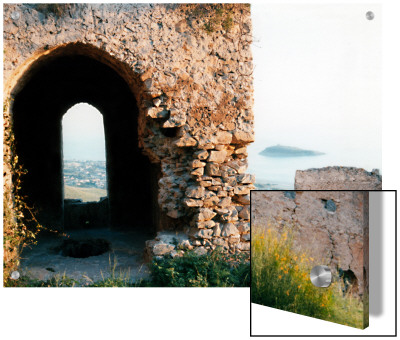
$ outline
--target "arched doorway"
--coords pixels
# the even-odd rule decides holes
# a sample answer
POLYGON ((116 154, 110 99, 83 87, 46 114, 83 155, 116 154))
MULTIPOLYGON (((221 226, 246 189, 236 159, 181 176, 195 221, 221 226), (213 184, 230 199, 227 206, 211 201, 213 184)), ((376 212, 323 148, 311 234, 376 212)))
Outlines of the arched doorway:
POLYGON ((28 71, 23 83, 14 94, 12 114, 16 151, 27 173, 24 177, 22 189, 28 200, 28 204, 36 209, 39 222, 51 228, 63 229, 64 211, 62 168, 63 164, 62 151, 62 118, 66 111, 76 103, 85 102, 97 108, 103 116, 105 136, 108 192, 108 205, 111 228, 119 228, 155 230, 157 223, 155 216, 159 216, 157 198, 159 169, 144 156, 138 146, 138 120, 139 110, 134 95, 126 82, 114 68, 94 57, 90 53, 86 55, 76 46, 72 48, 65 48, 65 54, 62 49, 33 66, 28 71))

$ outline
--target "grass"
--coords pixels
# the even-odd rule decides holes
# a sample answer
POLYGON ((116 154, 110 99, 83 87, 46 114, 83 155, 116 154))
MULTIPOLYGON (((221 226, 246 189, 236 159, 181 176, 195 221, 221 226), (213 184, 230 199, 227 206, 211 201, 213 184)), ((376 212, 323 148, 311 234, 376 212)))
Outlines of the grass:
POLYGON ((84 202, 95 201, 99 201, 101 197, 103 197, 107 196, 107 190, 103 189, 95 188, 86 188, 74 187, 65 185, 64 188, 64 194, 66 199, 80 199, 84 202))
MULTIPOLYGON (((200 257, 191 251, 186 252, 182 257, 168 258, 158 260, 154 259, 149 265, 151 272, 149 280, 141 279, 135 282, 131 282, 129 273, 120 272, 116 273, 117 260, 110 261, 110 276, 104 278, 102 274, 102 279, 96 282, 92 281, 88 278, 86 287, 249 287, 250 283, 250 264, 244 257, 238 256, 233 257, 216 250, 207 254, 200 257)), ((45 281, 41 281, 24 276, 17 280, 8 279, 5 283, 5 287, 69 287, 82 286, 79 282, 68 277, 65 275, 55 275, 52 279, 45 281)))
POLYGON ((252 280, 251 301, 255 303, 333 322, 358 328, 364 328, 363 317, 363 306, 359 298, 349 294, 344 296, 339 281, 333 282, 329 288, 317 288, 311 283, 309 276, 314 260, 305 253, 300 253, 293 250, 293 237, 288 229, 279 235, 274 229, 267 229, 259 227, 252 227, 252 280))
POLYGON ((184 256, 171 259, 154 260, 151 266, 151 282, 152 286, 161 287, 249 287, 250 283, 250 264, 242 257, 238 256, 233 258, 215 249, 212 253, 200 256, 191 251, 185 253, 184 256))

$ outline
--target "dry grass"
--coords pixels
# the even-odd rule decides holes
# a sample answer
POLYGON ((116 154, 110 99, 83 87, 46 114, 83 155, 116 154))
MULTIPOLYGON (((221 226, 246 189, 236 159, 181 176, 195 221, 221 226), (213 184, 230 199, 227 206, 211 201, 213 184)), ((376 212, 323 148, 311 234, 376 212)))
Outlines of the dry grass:
POLYGON ((342 289, 340 282, 336 281, 328 288, 321 289, 314 286, 309 279, 310 270, 314 266, 313 259, 305 253, 298 253, 293 250, 293 241, 289 230, 284 231, 280 236, 273 227, 269 229, 252 226, 252 279, 251 302, 300 314, 359 328, 364 328, 363 317, 363 306, 359 298, 350 295, 343 296, 342 289))
POLYGON ((64 197, 67 199, 80 199, 84 202, 95 201, 99 201, 100 198, 103 197, 107 196, 107 192, 105 189, 93 188, 84 188, 68 186, 64 186, 64 197))

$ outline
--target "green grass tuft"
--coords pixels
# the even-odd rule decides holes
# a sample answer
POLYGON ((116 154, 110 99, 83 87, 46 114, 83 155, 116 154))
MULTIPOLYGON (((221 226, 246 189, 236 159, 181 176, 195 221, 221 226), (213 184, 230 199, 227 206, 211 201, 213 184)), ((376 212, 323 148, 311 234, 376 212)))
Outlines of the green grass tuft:
POLYGON ((151 266, 151 285, 159 287, 249 287, 250 283, 250 264, 242 257, 232 258, 216 249, 211 253, 200 256, 191 251, 185 253, 182 257, 168 258, 164 258, 160 260, 154 260, 151 266))
POLYGON ((313 259, 305 253, 299 253, 293 250, 293 241, 290 233, 287 229, 280 236, 275 230, 252 227, 252 279, 251 302, 283 310, 363 329, 363 307, 360 299, 349 294, 344 297, 339 282, 332 283, 329 288, 322 289, 314 286, 309 279, 310 270, 314 266, 313 259))

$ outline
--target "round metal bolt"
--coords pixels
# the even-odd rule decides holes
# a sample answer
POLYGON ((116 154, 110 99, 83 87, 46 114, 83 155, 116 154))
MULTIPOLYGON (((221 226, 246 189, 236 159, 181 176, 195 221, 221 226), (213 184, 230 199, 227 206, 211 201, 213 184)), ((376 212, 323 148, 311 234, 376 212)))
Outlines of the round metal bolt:
POLYGON ((11 18, 14 20, 18 20, 20 17, 20 13, 17 11, 15 11, 11 13, 11 18))
POLYGON ((367 21, 368 20, 373 20, 374 18, 374 13, 372 11, 368 11, 366 14, 367 21))
POLYGON ((330 286, 332 280, 332 276, 330 268, 327 266, 321 265, 319 265, 312 268, 310 275, 310 279, 314 286, 318 287, 325 288, 330 286))
POLYGON ((11 279, 15 280, 19 279, 20 275, 21 274, 17 271, 13 271, 11 274, 11 279))

